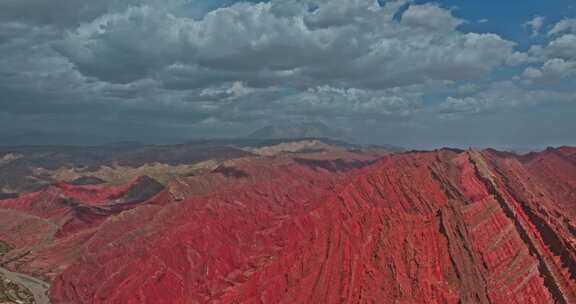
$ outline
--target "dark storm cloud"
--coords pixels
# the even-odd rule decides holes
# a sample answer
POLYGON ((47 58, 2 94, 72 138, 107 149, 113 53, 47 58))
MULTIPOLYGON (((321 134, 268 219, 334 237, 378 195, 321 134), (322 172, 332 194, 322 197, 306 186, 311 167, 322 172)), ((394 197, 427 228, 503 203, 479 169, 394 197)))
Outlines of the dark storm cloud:
POLYGON ((40 0, 4 0, 0 2, 0 20, 23 22, 42 25, 73 26, 90 20, 108 11, 112 4, 119 1, 112 0, 90 1, 68 0, 52 0, 48 1, 40 0))
MULTIPOLYGON (((118 11, 122 11, 132 6, 147 5, 153 5, 161 9, 172 10, 182 8, 183 5, 188 3, 193 5, 197 2, 205 2, 194 0, 103 0, 93 1, 71 0, 4 0, 0 2, 0 20, 4 22, 19 22, 37 25, 48 25, 60 28, 73 28, 107 14, 111 14, 118 11)), ((203 8, 199 8, 197 13, 202 13, 203 8)), ((219 0, 214 0, 213 3, 219 3, 219 0)))

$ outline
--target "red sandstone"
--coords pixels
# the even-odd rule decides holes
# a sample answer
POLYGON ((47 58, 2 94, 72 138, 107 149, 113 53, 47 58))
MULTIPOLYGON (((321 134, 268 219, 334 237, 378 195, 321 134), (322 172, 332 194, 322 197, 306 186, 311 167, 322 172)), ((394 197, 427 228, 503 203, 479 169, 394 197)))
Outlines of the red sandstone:
POLYGON ((121 200, 138 181, 121 186, 76 186, 60 184, 39 192, 0 202, 0 238, 17 248, 4 257, 5 267, 42 277, 52 282, 50 297, 53 303, 510 303, 576 303, 576 149, 566 147, 523 156, 489 150, 481 152, 445 150, 389 155, 372 165, 345 173, 291 160, 248 160, 206 175, 175 179, 162 191, 144 200, 127 203, 121 200))

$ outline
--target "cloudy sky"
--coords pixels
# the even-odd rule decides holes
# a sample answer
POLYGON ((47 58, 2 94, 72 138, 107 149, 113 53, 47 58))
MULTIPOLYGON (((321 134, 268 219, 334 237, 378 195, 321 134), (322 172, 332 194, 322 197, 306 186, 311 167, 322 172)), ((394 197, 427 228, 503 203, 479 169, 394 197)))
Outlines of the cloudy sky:
POLYGON ((327 0, 282 0, 260 1, 208 0, 1 0, 0 6, 0 138, 4 143, 41 140, 56 143, 96 143, 125 140, 164 142, 198 138, 242 136, 257 128, 273 124, 293 124, 318 122, 344 130, 359 142, 386 143, 415 148, 484 146, 526 148, 576 143, 576 4, 570 0, 481 1, 327 0))

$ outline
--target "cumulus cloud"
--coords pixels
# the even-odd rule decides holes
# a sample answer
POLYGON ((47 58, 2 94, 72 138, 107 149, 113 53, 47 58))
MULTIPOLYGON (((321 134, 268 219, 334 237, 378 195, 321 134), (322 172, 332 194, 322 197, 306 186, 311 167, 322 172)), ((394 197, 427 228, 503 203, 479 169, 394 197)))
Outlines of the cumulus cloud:
POLYGON ((379 117, 396 116, 409 116, 422 107, 422 94, 415 90, 414 88, 405 90, 392 89, 378 90, 369 90, 350 88, 347 89, 328 86, 321 86, 307 89, 306 91, 279 99, 275 102, 278 104, 288 105, 287 110, 293 114, 313 113, 317 116, 325 117, 326 118, 331 117, 348 116, 352 115, 362 119, 375 116, 379 117))
POLYGON ((547 83, 554 82, 576 75, 576 61, 567 61, 563 59, 559 58, 555 58, 546 61, 540 68, 533 67, 529 67, 523 72, 522 76, 531 82, 543 83, 547 83))
POLYGON ((532 36, 538 36, 540 33, 545 21, 545 17, 541 16, 535 16, 534 18, 524 24, 526 27, 530 28, 532 32, 532 36))
POLYGON ((126 115, 132 105, 140 116, 152 111, 155 103, 167 120, 186 120, 191 123, 211 118, 220 121, 249 121, 284 118, 299 119, 306 117, 335 117, 362 120, 362 116, 399 117, 408 117, 423 107, 423 96, 446 82, 479 79, 520 54, 513 51, 514 44, 494 34, 463 33, 457 29, 463 21, 453 16, 451 11, 432 4, 408 6, 405 11, 399 11, 406 1, 390 1, 383 5, 368 1, 305 2, 299 1, 274 1, 270 3, 239 3, 212 11, 200 18, 191 19, 164 8, 159 9, 151 2, 106 13, 65 32, 61 38, 45 42, 53 57, 61 61, 60 67, 75 79, 57 87, 71 87, 67 99, 100 101, 115 109, 120 104, 127 110, 115 111, 115 115, 126 115))
POLYGON ((572 92, 553 92, 546 90, 525 88, 510 81, 502 81, 493 83, 471 95, 458 97, 449 96, 440 104, 435 108, 438 113, 449 115, 474 114, 479 114, 489 112, 496 112, 514 109, 519 107, 534 106, 550 103, 564 103, 576 101, 576 93, 572 92))
POLYGON ((402 23, 411 27, 421 27, 427 29, 451 31, 463 23, 463 21, 453 16, 450 11, 433 4, 426 4, 422 5, 418 5, 410 6, 402 16, 402 23))
MULTIPOLYGON (((493 34, 462 33, 456 29, 462 21, 452 16, 451 12, 433 4, 411 5, 398 21, 393 19, 400 4, 393 2, 382 7, 375 2, 357 1, 318 2, 312 11, 300 1, 273 1, 269 3, 240 3, 210 12, 200 20, 185 18, 147 6, 129 9, 121 13, 105 15, 69 33, 57 47, 83 74, 110 82, 128 82, 143 78, 157 78, 170 84, 173 79, 172 71, 185 72, 190 86, 247 79, 247 85, 255 86, 282 85, 301 88, 325 85, 368 88, 410 85, 432 80, 473 79, 484 75, 513 56, 513 43, 493 34)), ((179 73, 179 84, 183 86, 186 82, 179 73)))
POLYGON ((557 35, 563 33, 576 33, 576 19, 564 19, 557 23, 548 33, 549 36, 557 35))
POLYGON ((535 45, 531 47, 527 53, 528 58, 525 62, 532 63, 524 71, 521 76, 526 83, 538 83, 540 84, 557 82, 568 79, 572 79, 576 74, 576 34, 571 33, 576 27, 573 19, 565 19, 557 23, 549 32, 548 41, 541 45, 535 45))
MULTIPOLYGON (((515 50, 515 43, 496 34, 465 31, 461 28, 466 21, 455 16, 454 12, 437 4, 419 4, 403 0, 378 1, 362 0, 273 0, 269 2, 158 0, 106 0, 94 2, 67 0, 42 1, 38 0, 0 1, 0 95, 0 113, 11 116, 10 121, 18 121, 15 116, 47 115, 54 119, 94 120, 139 123, 144 121, 155 126, 233 126, 232 131, 240 130, 242 125, 264 124, 280 120, 320 120, 352 125, 367 122, 407 121, 419 115, 463 115, 533 104, 535 92, 519 86, 491 84, 491 73, 507 65, 532 64, 521 77, 536 84, 573 77, 574 39, 568 20, 558 23, 550 32, 550 42, 523 52, 515 50)), ((542 24, 532 22, 532 29, 542 30, 542 24)))
POLYGON ((559 58, 568 60, 576 58, 576 35, 572 34, 566 34, 555 38, 550 41, 547 45, 543 46, 534 46, 528 51, 532 56, 540 60, 544 61, 548 59, 555 58, 559 58))

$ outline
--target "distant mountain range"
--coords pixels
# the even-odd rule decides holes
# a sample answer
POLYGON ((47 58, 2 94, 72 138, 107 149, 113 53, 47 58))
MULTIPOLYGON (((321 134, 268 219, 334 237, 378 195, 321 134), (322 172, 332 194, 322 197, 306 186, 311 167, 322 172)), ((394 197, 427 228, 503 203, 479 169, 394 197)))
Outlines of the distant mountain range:
MULTIPOLYGON (((123 182, 144 175, 149 175, 163 182, 176 176, 194 174, 210 169, 216 164, 233 159, 262 155, 271 156, 286 153, 301 153, 330 152, 336 159, 348 153, 357 154, 381 155, 387 152, 395 152, 399 149, 379 146, 367 146, 351 144, 339 140, 309 138, 279 139, 234 138, 236 139, 214 139, 198 140, 176 145, 150 145, 137 142, 119 142, 96 146, 46 145, 24 146, 0 146, 0 193, 35 191, 46 186, 62 180, 71 181, 83 177, 98 178, 108 182, 123 182)), ((82 178, 79 182, 86 182, 82 178)))

